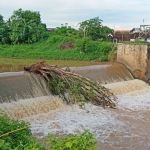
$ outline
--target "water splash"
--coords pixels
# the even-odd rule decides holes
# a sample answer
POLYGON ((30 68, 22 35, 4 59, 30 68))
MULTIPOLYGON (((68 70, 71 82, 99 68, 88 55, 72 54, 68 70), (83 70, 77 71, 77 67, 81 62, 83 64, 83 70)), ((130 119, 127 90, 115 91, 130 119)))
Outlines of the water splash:
POLYGON ((49 112, 49 111, 64 107, 63 101, 60 98, 52 96, 44 96, 42 97, 27 99, 18 100, 17 102, 5 103, 0 104, 0 109, 2 109, 10 118, 14 119, 18 119, 34 115, 45 113, 49 112))
POLYGON ((76 105, 75 105, 71 107, 67 106, 64 108, 59 109, 48 112, 50 113, 44 114, 38 114, 40 115, 29 117, 23 119, 31 123, 30 127, 34 135, 40 135, 40 137, 47 135, 49 133, 53 133, 58 135, 65 134, 73 133, 77 134, 82 132, 87 129, 96 134, 97 138, 100 138, 102 132, 105 132, 105 130, 109 130, 113 128, 113 129, 117 130, 123 126, 122 122, 116 120, 116 114, 112 111, 106 110, 100 107, 92 105, 93 104, 86 104, 85 109, 86 107, 86 110, 78 108, 80 107, 76 105), (34 122, 33 120, 34 117, 34 122))
POLYGON ((105 87, 109 89, 116 95, 120 95, 133 92, 135 91, 147 89, 149 90, 150 88, 150 86, 146 83, 140 80, 136 79, 133 80, 125 81, 114 83, 104 85, 105 87))

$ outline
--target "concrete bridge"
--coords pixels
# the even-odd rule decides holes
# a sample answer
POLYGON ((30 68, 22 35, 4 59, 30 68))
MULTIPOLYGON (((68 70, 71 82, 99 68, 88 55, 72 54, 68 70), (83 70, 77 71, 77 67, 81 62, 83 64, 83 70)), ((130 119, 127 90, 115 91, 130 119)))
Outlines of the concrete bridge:
POLYGON ((149 83, 150 85, 150 47, 149 45, 139 44, 118 44, 117 55, 117 62, 119 62, 123 64, 128 68, 135 78, 137 78, 145 81, 149 83))

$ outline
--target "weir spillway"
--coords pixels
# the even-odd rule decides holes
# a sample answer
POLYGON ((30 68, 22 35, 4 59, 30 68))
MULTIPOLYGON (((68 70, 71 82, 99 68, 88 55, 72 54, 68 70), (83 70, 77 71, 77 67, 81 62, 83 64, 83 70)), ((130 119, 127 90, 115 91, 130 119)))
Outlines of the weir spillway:
MULTIPOLYGON (((44 80, 41 76, 35 75, 25 72, 9 72, 7 73, 0 73, 0 103, 16 101, 22 99, 36 98, 37 97, 50 95, 50 93, 44 80)), ((126 81, 131 80, 134 78, 132 76, 126 68, 121 64, 117 64, 113 63, 115 64, 103 65, 99 65, 83 67, 71 67, 71 71, 72 71, 88 78, 94 81, 97 81, 102 84, 113 83, 121 81, 126 81)))
POLYGON ((0 73, 0 103, 7 102, 18 101, 16 100, 32 98, 48 95, 50 94, 48 90, 45 82, 40 76, 27 73, 23 72, 10 72, 6 73, 0 73))

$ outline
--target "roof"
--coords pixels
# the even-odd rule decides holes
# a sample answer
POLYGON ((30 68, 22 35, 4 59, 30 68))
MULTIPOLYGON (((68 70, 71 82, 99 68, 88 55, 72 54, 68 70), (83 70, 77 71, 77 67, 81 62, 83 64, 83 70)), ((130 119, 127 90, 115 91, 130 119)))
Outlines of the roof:
POLYGON ((118 32, 122 33, 126 32, 130 32, 130 30, 114 30, 114 32, 118 32))

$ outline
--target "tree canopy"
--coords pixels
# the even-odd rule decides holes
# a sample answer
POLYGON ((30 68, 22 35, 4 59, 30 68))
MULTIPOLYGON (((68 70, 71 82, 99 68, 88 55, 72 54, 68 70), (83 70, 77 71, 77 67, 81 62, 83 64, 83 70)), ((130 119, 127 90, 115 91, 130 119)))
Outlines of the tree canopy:
POLYGON ((12 16, 11 16, 5 24, 3 20, 3 17, 0 16, 0 27, 3 28, 3 31, 0 32, 0 35, 3 37, 7 38, 7 40, 2 40, 1 38, 1 43, 11 43, 15 44, 22 43, 33 43, 38 41, 42 39, 47 37, 47 32, 46 25, 41 22, 40 12, 33 12, 28 10, 24 11, 21 9, 17 9, 19 10, 14 11, 12 16), (5 37, 4 35, 5 32, 5 37), (4 27, 4 23, 5 25, 4 27))
POLYGON ((4 16, 0 15, 0 24, 1 26, 4 22, 3 17, 4 16))
POLYGON ((6 24, 4 20, 2 15, 0 15, 0 43, 8 44, 10 42, 9 37, 9 28, 6 24))
MULTIPOLYGON (((37 42, 48 37, 49 35, 46 28, 46 24, 42 23, 40 14, 38 11, 34 11, 18 9, 19 10, 14 11, 13 13, 7 21, 4 21, 3 17, 4 16, 0 15, 0 43, 5 44, 15 44, 32 43, 37 42)), ((102 23, 103 21, 97 17, 96 17, 91 19, 81 22, 78 30, 75 29, 70 26, 68 26, 67 22, 64 26, 62 23, 61 27, 57 27, 55 31, 54 29, 55 34, 61 35, 64 36, 71 36, 76 39, 77 38, 81 39, 79 38, 87 37, 93 40, 98 40, 105 41, 109 40, 108 34, 112 33, 114 31, 107 26, 103 26, 102 23)))
POLYGON ((103 26, 102 24, 102 20, 100 19, 98 18, 100 17, 96 17, 88 20, 86 20, 80 23, 80 25, 79 29, 83 31, 84 35, 84 37, 89 36, 94 40, 101 39, 107 40, 108 38, 107 36, 108 34, 113 32, 113 30, 106 26, 103 26))
POLYGON ((75 38, 75 37, 78 33, 78 31, 70 26, 68 26, 68 23, 65 23, 65 25, 63 24, 61 24, 61 27, 57 27, 55 31, 56 34, 59 35, 66 36, 70 36, 75 38))

